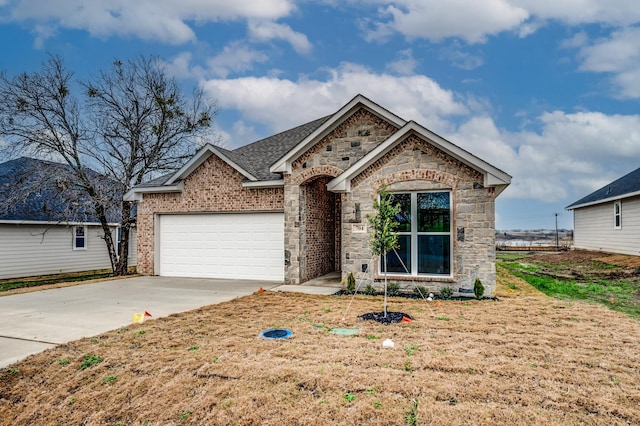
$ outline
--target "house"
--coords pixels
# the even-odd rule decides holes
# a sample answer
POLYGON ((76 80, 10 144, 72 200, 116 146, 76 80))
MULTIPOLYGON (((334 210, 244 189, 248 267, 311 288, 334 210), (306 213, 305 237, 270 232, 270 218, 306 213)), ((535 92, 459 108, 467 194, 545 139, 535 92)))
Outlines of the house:
POLYGON ((402 208, 399 233, 400 249, 389 255, 388 278, 405 285, 418 284, 436 290, 448 285, 460 293, 472 293, 474 278, 480 277, 490 295, 495 287, 494 200, 511 181, 509 175, 413 121, 407 121, 359 94, 335 113, 231 151, 212 145, 205 146, 179 170, 135 188, 125 195, 125 199, 138 202, 138 273, 157 275, 271 280, 291 284, 298 284, 337 271, 344 277, 351 272, 360 277, 364 270, 369 280, 379 280, 383 275, 381 259, 372 258, 368 243, 370 232, 366 215, 373 214, 373 197, 384 182, 402 208))
POLYGON ((639 168, 597 190, 566 207, 567 210, 573 211, 574 221, 574 246, 579 249, 592 250, 624 254, 640 255, 640 168, 639 168))
MULTIPOLYGON (((69 201, 74 189, 65 187, 68 175, 65 166, 58 163, 22 157, 0 164, 0 279, 14 278, 97 270, 112 269, 101 227, 88 205, 69 201)), ((132 232, 130 256, 129 265, 136 264, 135 232, 132 232)), ((108 214, 112 223, 114 238, 118 236, 117 224, 119 218, 115 210, 108 214)))

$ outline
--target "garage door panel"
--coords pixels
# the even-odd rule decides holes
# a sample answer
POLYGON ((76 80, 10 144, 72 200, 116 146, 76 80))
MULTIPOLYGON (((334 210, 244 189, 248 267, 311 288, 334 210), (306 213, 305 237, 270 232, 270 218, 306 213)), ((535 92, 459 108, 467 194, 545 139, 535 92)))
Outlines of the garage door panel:
POLYGON ((253 279, 283 281, 284 277, 284 217, 282 213, 253 213, 241 214, 160 215, 160 232, 157 250, 159 254, 159 274, 166 276, 206 277, 238 279, 253 279))

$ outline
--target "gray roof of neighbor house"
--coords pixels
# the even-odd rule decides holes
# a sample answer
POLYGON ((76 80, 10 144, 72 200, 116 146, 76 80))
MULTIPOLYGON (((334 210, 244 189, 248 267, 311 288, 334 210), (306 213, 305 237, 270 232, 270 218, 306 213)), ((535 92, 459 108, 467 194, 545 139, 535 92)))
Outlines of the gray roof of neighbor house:
MULTIPOLYGON (((74 185, 74 179, 67 166, 60 163, 24 157, 0 163, 0 221, 21 222, 80 223, 99 223, 94 211, 92 202, 84 190, 74 185)), ((122 191, 117 189, 117 183, 91 170, 91 176, 96 179, 97 185, 109 185, 105 189, 117 199, 121 199, 122 191)), ((112 223, 120 222, 121 210, 115 205, 107 209, 107 220, 112 223)), ((134 210, 131 215, 136 215, 134 210)))
POLYGON ((624 176, 606 185, 566 207, 567 210, 571 210, 576 208, 588 206, 610 201, 635 195, 640 195, 640 167, 624 176))

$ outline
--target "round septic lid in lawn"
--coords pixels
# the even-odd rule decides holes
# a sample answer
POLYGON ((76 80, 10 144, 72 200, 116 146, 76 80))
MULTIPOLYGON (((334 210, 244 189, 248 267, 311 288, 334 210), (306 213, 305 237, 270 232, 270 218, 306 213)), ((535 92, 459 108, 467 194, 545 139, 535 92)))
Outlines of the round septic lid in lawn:
POLYGON ((292 335, 292 331, 287 329, 268 329, 270 330, 265 330, 261 332, 261 337, 268 339, 282 339, 290 337, 292 335))

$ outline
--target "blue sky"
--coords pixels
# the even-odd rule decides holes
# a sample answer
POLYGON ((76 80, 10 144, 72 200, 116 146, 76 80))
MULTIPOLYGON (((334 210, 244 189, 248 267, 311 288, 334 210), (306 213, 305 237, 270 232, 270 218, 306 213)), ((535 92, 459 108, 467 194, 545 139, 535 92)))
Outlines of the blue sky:
POLYGON ((554 228, 556 211, 562 228, 572 228, 572 215, 563 207, 640 166, 640 8, 635 0, 314 0, 134 0, 0 0, 0 69, 11 74, 37 69, 49 53, 59 54, 80 79, 107 67, 116 59, 125 60, 140 54, 160 56, 166 63, 168 71, 188 86, 202 85, 220 109, 214 127, 224 147, 233 148, 336 111, 359 92, 408 120, 412 119, 514 176, 512 185, 496 200, 497 229, 554 228))

